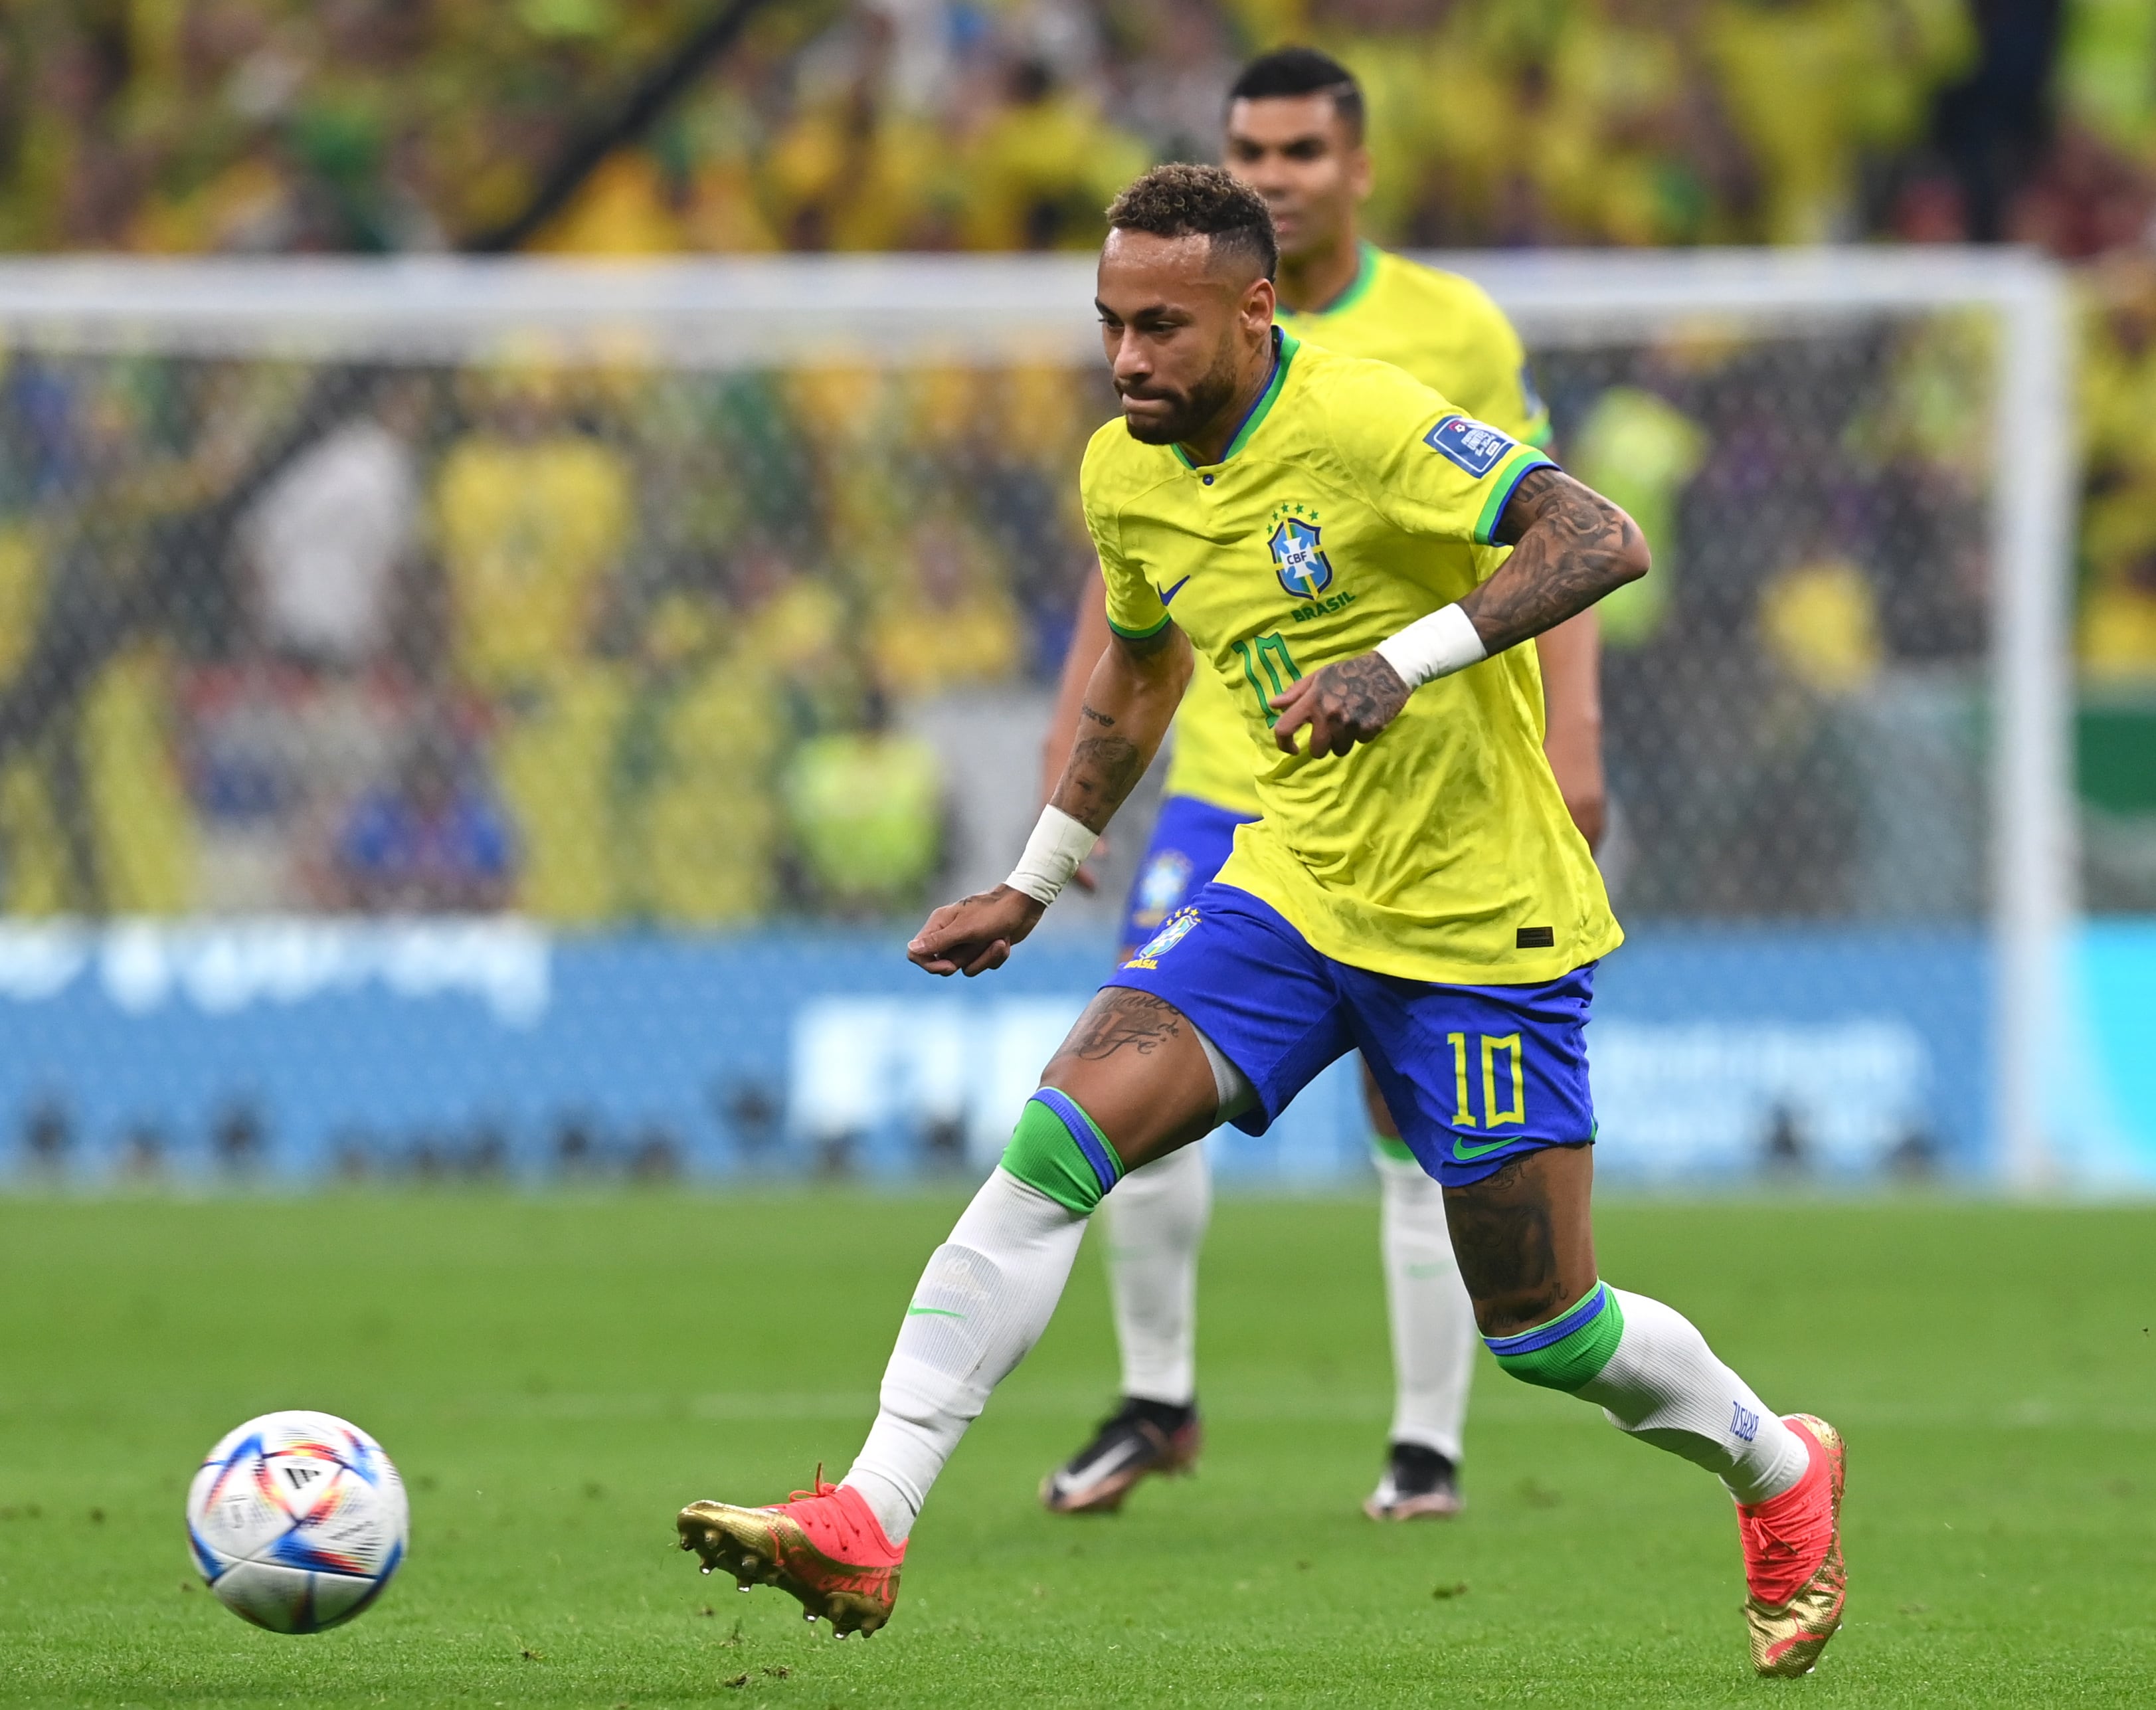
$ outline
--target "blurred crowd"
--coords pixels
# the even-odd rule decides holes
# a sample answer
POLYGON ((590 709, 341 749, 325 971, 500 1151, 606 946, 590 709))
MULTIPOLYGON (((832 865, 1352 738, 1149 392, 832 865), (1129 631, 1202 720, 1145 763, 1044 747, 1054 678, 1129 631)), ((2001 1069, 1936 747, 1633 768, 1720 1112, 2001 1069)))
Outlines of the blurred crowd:
MULTIPOLYGON (((516 343, 463 368, 315 371, 275 363, 0 352, 0 908, 17 914, 521 908, 551 922, 719 926, 786 911, 880 917, 916 905, 950 859, 952 770, 907 710, 1052 677, 1089 562, 1070 476, 1107 392, 1063 370, 690 373, 516 343)), ((2156 6, 2113 0, 815 0, 773 7, 633 145, 609 154, 528 246, 566 253, 1087 247, 1111 192, 1152 159, 1214 156, 1224 90, 1252 48, 1301 38, 1336 51, 1366 83, 1378 177, 1370 234, 1404 246, 2018 240, 2082 264, 2085 470, 2080 642, 2090 677, 2142 692, 2156 672, 2156 6)), ((1974 665, 1984 644, 1983 333, 1941 318, 1750 352, 1703 337, 1543 362, 1568 462, 1648 525, 1661 571, 1608 618, 1613 754, 1636 904, 1654 911, 1930 917, 1977 907, 1979 875, 1940 866, 1938 825, 1981 844, 1974 665), (1691 722, 1676 742, 1625 748, 1683 670, 1691 722), (1786 801, 1837 804, 1814 817, 1794 887, 1786 801)), ((469 248, 518 219, 569 146, 712 13, 684 0, 19 0, 0 12, 0 249, 247 253, 469 248)), ((2156 810, 2156 788, 2127 722, 2122 805, 2156 810)))
POLYGON ((1090 562, 1069 471, 1111 403, 1103 380, 1055 369, 689 372, 516 340, 494 358, 456 368, 300 368, 279 362, 18 352, 0 378, 0 736, 35 724, 39 738, 0 757, 0 886, 16 913, 523 909, 564 925, 638 920, 711 927, 783 911, 875 915, 917 901, 945 854, 945 764, 892 713, 935 696, 1053 675, 1090 562), (235 512, 218 510, 236 475, 252 485, 235 512), (294 421, 305 427, 294 454, 275 454, 294 421))
MULTIPOLYGON (((639 146, 617 152, 539 240, 578 251, 1019 249, 1090 244, 1105 199, 1149 160, 1212 156, 1224 87, 1252 51, 1299 38, 1334 51, 1366 81, 1380 172, 1371 231, 1381 242, 1430 244, 1773 243, 2029 231, 2069 248, 2114 237, 2118 221, 2144 217, 2151 132, 2146 25, 2133 0, 2073 0, 2066 36, 2073 117, 2056 163, 2037 181, 2035 155, 2060 8, 2046 0, 801 0, 766 8, 740 44, 668 110, 639 146), (2141 86, 2106 69, 2138 51, 2141 86)), ((0 45, 0 247, 181 252, 441 248, 472 241, 516 216, 567 146, 712 10, 681 0, 17 0, 0 45)))

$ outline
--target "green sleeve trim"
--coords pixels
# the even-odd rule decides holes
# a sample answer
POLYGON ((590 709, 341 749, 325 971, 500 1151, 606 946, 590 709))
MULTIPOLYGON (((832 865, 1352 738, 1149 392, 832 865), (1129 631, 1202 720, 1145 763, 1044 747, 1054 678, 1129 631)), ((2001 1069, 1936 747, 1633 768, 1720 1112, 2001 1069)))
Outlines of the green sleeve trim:
POLYGON ((1116 634, 1128 639, 1138 640, 1147 639, 1160 634, 1172 621, 1172 614, 1164 612, 1158 622, 1146 629, 1129 628, 1116 623, 1111 616, 1108 620, 1109 626, 1116 634))
POLYGON ((1522 477, 1535 467, 1556 466, 1551 458, 1531 445, 1521 445, 1499 466, 1473 531, 1473 539, 1479 545, 1494 545, 1493 533, 1512 494, 1522 477))

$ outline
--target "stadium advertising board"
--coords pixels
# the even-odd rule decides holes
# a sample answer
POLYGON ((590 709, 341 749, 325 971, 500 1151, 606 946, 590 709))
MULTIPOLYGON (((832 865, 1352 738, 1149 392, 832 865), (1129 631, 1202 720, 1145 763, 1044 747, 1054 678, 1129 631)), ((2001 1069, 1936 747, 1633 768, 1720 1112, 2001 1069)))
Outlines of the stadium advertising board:
MULTIPOLYGON (((889 935, 865 930, 785 930, 734 936, 557 935, 508 920, 373 923, 290 920, 217 923, 14 926, 0 932, 0 1094, 18 1177, 44 1169, 82 1182, 259 1170, 289 1179, 849 1173, 883 1179, 981 1169, 996 1153, 1039 1069, 1106 966, 1106 949, 1089 937, 1044 937, 992 980, 954 989, 921 981, 889 935)), ((1605 965, 1592 1039, 1604 1178, 1645 1185, 1738 1184, 1771 1170, 1848 1184, 1929 1173, 1979 1184, 1997 1175, 1982 1026, 1989 964, 1978 933, 1646 928, 1605 965)), ((2057 1053, 2056 1180, 2092 1185, 2156 1181, 2156 1084, 2127 1024, 2156 999, 2156 926, 2108 922, 2085 929, 2071 958, 2076 1008, 2057 1053)), ((1254 1183, 1349 1183, 1364 1168, 1358 1099, 1346 1066, 1318 1083, 1261 1139, 1226 1132, 1214 1141, 1224 1175, 1254 1183)))

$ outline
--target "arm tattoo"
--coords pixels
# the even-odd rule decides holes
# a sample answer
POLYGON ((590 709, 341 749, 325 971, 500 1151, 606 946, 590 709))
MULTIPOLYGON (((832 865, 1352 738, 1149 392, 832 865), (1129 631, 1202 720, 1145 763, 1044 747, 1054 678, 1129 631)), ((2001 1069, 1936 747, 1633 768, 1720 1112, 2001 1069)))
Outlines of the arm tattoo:
POLYGON ((1155 996, 1127 988, 1110 988, 1099 994, 1055 1055, 1099 1061, 1127 1047, 1145 1056, 1180 1033, 1181 1016, 1173 1006, 1155 996))
POLYGON ((1050 801, 1097 834, 1103 831, 1144 772, 1159 730, 1164 730, 1188 680, 1189 653, 1179 631, 1170 624, 1152 637, 1136 640, 1116 633, 1103 667, 1119 655, 1124 679, 1101 697, 1117 711, 1111 713, 1087 701, 1082 702, 1078 738, 1050 801), (1145 736, 1153 716, 1159 721, 1146 746, 1124 734, 1109 734, 1122 727, 1145 736), (1129 700, 1115 699, 1117 691, 1127 691, 1129 700))
POLYGON ((1646 570, 1646 546, 1629 516, 1596 494, 1547 465, 1532 470, 1521 480, 1507 506, 1499 531, 1500 542, 1515 544, 1512 554, 1491 578, 1460 601, 1491 655, 1554 626, 1646 570))
POLYGON ((1136 744, 1124 737, 1111 736, 1083 737, 1075 743, 1056 799, 1069 804, 1063 809, 1096 833, 1103 829, 1143 773, 1146 759, 1136 744))

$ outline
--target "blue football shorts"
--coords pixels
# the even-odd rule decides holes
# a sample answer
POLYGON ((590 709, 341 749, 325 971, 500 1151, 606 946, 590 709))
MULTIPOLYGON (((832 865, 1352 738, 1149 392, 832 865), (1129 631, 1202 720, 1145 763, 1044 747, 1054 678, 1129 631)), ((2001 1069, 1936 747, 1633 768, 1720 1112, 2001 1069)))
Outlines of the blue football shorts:
POLYGON ((1191 796, 1169 794, 1163 799, 1143 858, 1139 865, 1127 906, 1116 960, 1124 963, 1175 912, 1214 879, 1232 850, 1235 829, 1252 819, 1191 796))
POLYGON ((1173 913, 1105 984, 1145 991, 1170 1004, 1204 1032, 1254 1085, 1256 1107, 1233 1121, 1244 1132, 1261 1135, 1302 1088, 1338 1057, 1358 1049, 1371 1068, 1408 1147, 1426 1173, 1447 1186, 1463 1186, 1491 1175, 1512 1157, 1550 1146, 1592 1143, 1595 1131, 1584 1036, 1591 1004, 1594 963, 1543 984, 1471 986, 1423 982, 1363 970, 1322 955, 1275 909, 1250 893, 1214 882, 1173 913))

